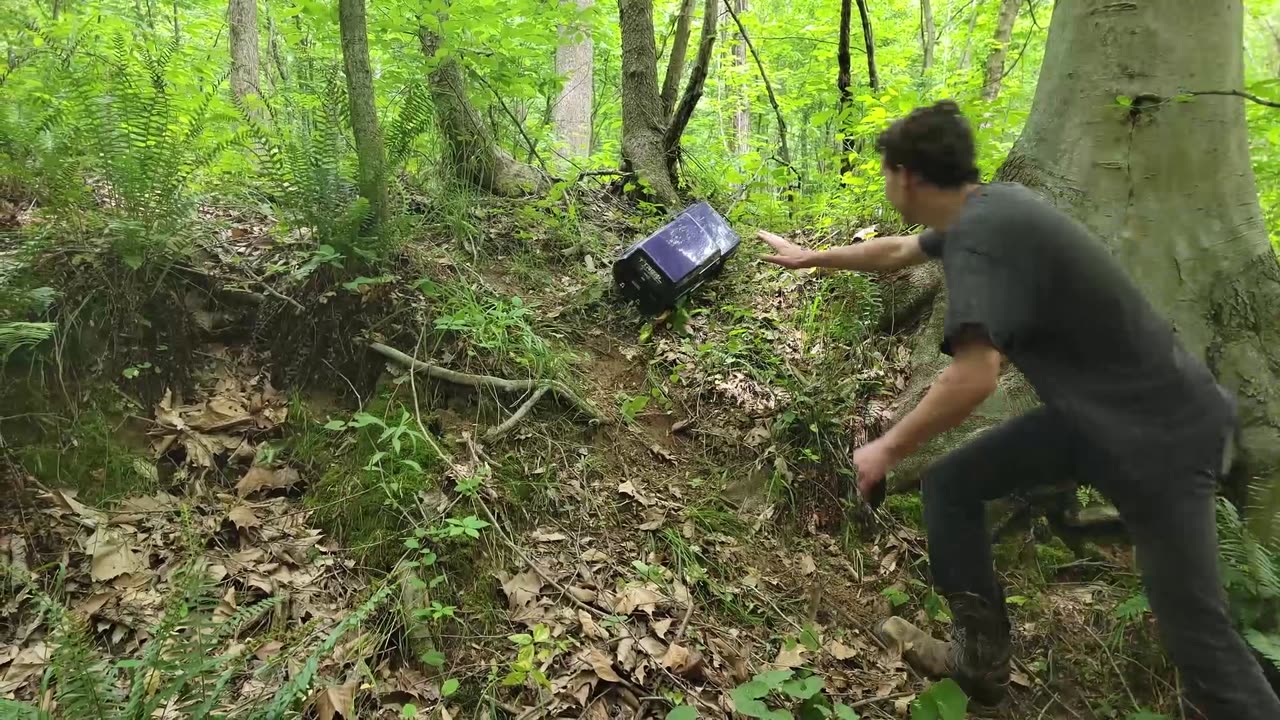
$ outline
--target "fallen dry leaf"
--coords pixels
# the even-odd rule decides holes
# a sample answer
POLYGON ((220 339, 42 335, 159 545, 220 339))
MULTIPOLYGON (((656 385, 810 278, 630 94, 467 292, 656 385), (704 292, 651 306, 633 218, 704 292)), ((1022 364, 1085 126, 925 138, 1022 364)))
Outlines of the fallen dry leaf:
POLYGON ((519 610, 524 608, 535 600, 539 594, 544 583, 543 579, 535 571, 529 570, 518 575, 505 579, 501 575, 499 578, 502 582, 502 589, 508 600, 510 609, 519 610))
POLYGON ((216 622, 220 623, 224 622, 230 618, 236 613, 238 609, 236 597, 236 590, 232 587, 228 587, 226 592, 218 603, 213 612, 213 618, 216 622))
POLYGON ((577 610, 577 617, 585 635, 589 638, 596 639, 608 639, 609 635, 594 619, 591 614, 583 610, 577 610))
POLYGON ((854 657, 858 654, 856 650, 850 648, 838 640, 833 639, 826 644, 825 648, 832 657, 838 660, 846 660, 854 657))
POLYGON ((291 468, 274 469, 256 465, 251 467, 244 477, 237 483, 236 490, 239 497, 245 497, 259 490, 291 487, 299 482, 300 477, 297 471, 291 468))
POLYGON ((95 581, 104 582, 125 574, 140 573, 148 568, 144 556, 133 548, 130 542, 120 530, 103 525, 99 525, 92 536, 85 543, 85 552, 91 556, 91 578, 95 581))
POLYGON ((593 590, 576 586, 570 586, 568 589, 569 594, 579 601, 585 603, 590 603, 595 601, 597 597, 597 592, 593 590))
POLYGON ((669 630, 673 620, 670 618, 654 622, 651 626, 653 633, 660 638, 666 639, 666 635, 669 630))
POLYGON ((227 517, 238 529, 243 530, 253 527, 259 527, 262 523, 249 506, 242 504, 231 509, 227 517))
POLYGON ((566 535, 560 532, 551 532, 538 529, 534 531, 530 534, 531 539, 537 542, 552 542, 563 541, 569 539, 566 535))
POLYGON ((347 720, 355 720, 356 717, 354 707, 355 692, 358 687, 358 680, 339 686, 329 686, 322 689, 311 698, 317 713, 318 720, 332 720, 339 716, 347 720))
POLYGON ((678 675, 689 677, 701 671, 703 662, 702 655, 695 650, 691 651, 678 643, 672 643, 661 660, 662 665, 678 675))
POLYGON ((631 497, 643 505, 647 506, 652 505, 654 501, 640 493, 632 482, 628 480, 621 483, 618 487, 618 493, 624 495, 631 497))
POLYGON ((610 658, 597 648, 592 647, 582 650, 575 660, 590 667, 600 679, 610 682, 622 682, 621 677, 613 670, 610 658))
POLYGON ((609 556, 605 553, 597 549, 590 549, 583 552, 581 556, 581 559, 587 562, 609 562, 609 556))
POLYGON ((797 643, 793 648, 789 649, 783 647, 776 658, 774 664, 783 668, 794 668, 799 667, 805 663, 803 656, 807 651, 805 647, 797 643))
POLYGON ((800 570, 802 574, 806 576, 811 575, 816 572, 817 568, 814 560, 810 555, 806 554, 801 557, 800 564, 800 570))
POLYGON ((640 610, 651 616, 655 611, 657 606, 664 598, 661 594, 647 586, 631 586, 620 594, 614 607, 615 614, 623 616, 632 615, 636 610, 640 610))

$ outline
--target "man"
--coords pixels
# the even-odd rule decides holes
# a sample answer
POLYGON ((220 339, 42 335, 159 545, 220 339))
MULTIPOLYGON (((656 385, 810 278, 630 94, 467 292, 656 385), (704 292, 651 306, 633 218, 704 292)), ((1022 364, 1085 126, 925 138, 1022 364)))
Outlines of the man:
POLYGON ((1217 566, 1215 491, 1235 417, 1235 405, 1203 364, 1191 356, 1102 245, 1085 228, 1018 184, 979 184, 972 131, 954 102, 943 101, 897 120, 878 138, 887 197, 908 223, 928 226, 919 236, 881 238, 818 253, 763 231, 759 234, 776 252, 764 259, 784 267, 885 271, 940 258, 949 295, 941 350, 953 358, 917 406, 886 434, 854 452, 860 494, 866 497, 899 461, 931 438, 959 424, 995 390, 1003 357, 1022 371, 1044 405, 988 431, 935 463, 923 476, 922 491, 933 582, 949 602, 954 622, 952 642, 937 641, 901 618, 886 619, 876 630, 908 648, 907 659, 931 677, 953 677, 978 703, 997 704, 1006 695, 1010 657, 1010 626, 985 531, 984 503, 1016 489, 1071 477, 1093 484, 1117 506, 1133 538, 1145 588, 1166 648, 1182 674, 1188 698, 1209 720, 1277 720, 1280 704, 1229 618, 1217 566))

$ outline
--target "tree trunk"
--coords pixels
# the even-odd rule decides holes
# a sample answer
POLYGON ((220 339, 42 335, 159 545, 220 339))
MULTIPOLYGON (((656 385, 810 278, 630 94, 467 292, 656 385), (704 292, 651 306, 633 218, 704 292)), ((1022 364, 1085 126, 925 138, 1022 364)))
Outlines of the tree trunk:
POLYGON ((674 162, 678 159, 681 138, 702 95, 716 40, 719 14, 718 0, 705 0, 703 26, 698 50, 688 83, 666 131, 664 139, 664 146, 674 179, 674 162))
POLYGON ((347 83, 351 120, 358 162, 360 193, 369 203, 371 220, 379 227, 389 219, 390 210, 387 185, 385 151, 378 121, 367 39, 364 0, 340 0, 338 5, 342 55, 347 83))
POLYGON ((998 98, 1005 70, 1004 66, 1013 29, 1022 0, 1003 0, 999 13, 994 39, 994 46, 987 58, 982 96, 986 100, 991 101, 998 98))
POLYGON ((868 84, 873 92, 878 92, 880 87, 875 56, 875 44, 872 26, 866 0, 857 0, 861 22, 868 67, 868 84))
MULTIPOLYGON (((556 52, 556 71, 564 77, 564 85, 553 109, 553 122, 558 138, 564 145, 567 156, 572 159, 584 158, 590 155, 592 138, 593 78, 593 44, 589 28, 575 27, 562 29, 562 41, 556 52)), ((593 0, 576 0, 579 8, 589 8, 593 0)))
POLYGON ((660 95, 665 119, 670 117, 674 111, 684 70, 688 46, 691 34, 692 20, 696 0, 682 0, 676 25, 671 53, 668 59, 665 75, 660 95))
POLYGON ((540 170, 517 160, 497 145, 488 125, 469 99, 460 62, 453 54, 440 52, 440 36, 424 26, 419 28, 420 45, 426 58, 434 64, 429 74, 428 81, 438 125, 446 147, 446 160, 460 179, 484 190, 500 196, 516 197, 539 192, 547 188, 547 178, 540 170))
POLYGON ((624 167, 634 172, 657 200, 673 211, 679 206, 680 200, 670 173, 663 141, 663 110, 657 82, 656 59, 652 0, 618 0, 622 45, 622 106, 624 167))
POLYGON ((838 116, 843 134, 841 142, 841 157, 839 167, 842 175, 851 169, 850 158, 855 150, 854 138, 845 129, 846 121, 845 114, 852 100, 851 87, 851 62, 850 43, 852 12, 852 0, 842 0, 841 8, 837 54, 838 70, 837 84, 838 94, 838 116))
POLYGON ((930 0, 920 0, 921 22, 920 29, 922 45, 922 70, 927 73, 933 64, 936 34, 932 9, 930 0))
MULTIPOLYGON (((737 155, 742 156, 750 152, 751 122, 750 100, 746 88, 741 88, 734 117, 734 124, 737 142, 737 155)), ((740 34, 733 45, 734 59, 734 65, 740 70, 746 67, 747 61, 747 47, 740 34)), ((748 0, 735 0, 736 9, 739 14, 749 10, 748 0)))
MULTIPOLYGON (((228 30, 231 60, 230 86, 234 97, 243 102, 249 96, 261 96, 260 83, 259 39, 256 0, 230 0, 228 7, 228 30)), ((256 109, 249 111, 256 116, 260 115, 256 109)))
POLYGON ((960 71, 968 70, 972 60, 972 47, 976 24, 979 16, 982 5, 981 0, 973 0, 964 46, 959 62, 958 67, 960 71))
MULTIPOLYGON (((1231 96, 1197 96, 1186 102, 1173 101, 1182 91, 1240 88, 1243 80, 1241 0, 1224 0, 1211 8, 1195 3, 1117 3, 1098 0, 1059 0, 1054 10, 1039 83, 1025 129, 996 177, 1023 183, 1090 228, 1109 246, 1151 300, 1170 319, 1187 349, 1205 359, 1220 381, 1234 392, 1240 404, 1242 472, 1255 488, 1250 495, 1250 525, 1263 539, 1280 536, 1280 317, 1280 267, 1267 239, 1250 162, 1243 101, 1231 96), (1130 99, 1131 108, 1116 102, 1117 96, 1130 99)), ((897 488, 916 479, 924 462, 998 421, 1038 402, 1020 375, 1007 372, 996 395, 971 420, 932 443, 894 475, 897 488)), ((940 298, 915 348, 913 381, 906 400, 915 402, 944 363, 937 349, 945 299, 940 298)))

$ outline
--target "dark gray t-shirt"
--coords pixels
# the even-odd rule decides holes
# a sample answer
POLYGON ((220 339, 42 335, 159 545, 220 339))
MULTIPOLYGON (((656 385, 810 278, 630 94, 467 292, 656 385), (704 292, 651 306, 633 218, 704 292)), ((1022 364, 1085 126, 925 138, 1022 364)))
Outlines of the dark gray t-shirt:
POLYGON ((1234 420, 1234 403, 1216 383, 1206 366, 1183 349, 1170 326, 1150 304, 1101 243, 1085 227, 1019 184, 997 183, 979 187, 969 197, 957 221, 944 232, 927 231, 919 238, 924 253, 942 260, 948 294, 942 351, 951 355, 953 342, 961 332, 981 331, 1022 372, 1041 399, 1119 463, 1130 468, 1163 469, 1213 462, 1227 428, 1234 420))

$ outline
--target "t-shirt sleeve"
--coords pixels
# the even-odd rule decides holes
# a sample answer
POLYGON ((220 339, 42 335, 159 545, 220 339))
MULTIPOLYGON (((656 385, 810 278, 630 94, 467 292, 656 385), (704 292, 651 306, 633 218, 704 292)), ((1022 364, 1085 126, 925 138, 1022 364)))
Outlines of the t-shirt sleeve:
POLYGON ((943 242, 943 234, 934 229, 928 228, 918 236, 918 242, 921 249, 926 255, 932 258, 939 258, 942 256, 943 242))
POLYGON ((1026 337, 1035 300, 1030 273, 1017 272, 1011 259, 966 244, 949 249, 944 263, 948 296, 941 348, 942 353, 953 355, 958 340, 975 335, 984 336, 999 350, 1007 355, 1026 337))

